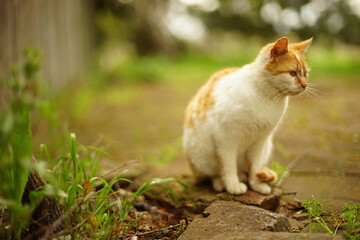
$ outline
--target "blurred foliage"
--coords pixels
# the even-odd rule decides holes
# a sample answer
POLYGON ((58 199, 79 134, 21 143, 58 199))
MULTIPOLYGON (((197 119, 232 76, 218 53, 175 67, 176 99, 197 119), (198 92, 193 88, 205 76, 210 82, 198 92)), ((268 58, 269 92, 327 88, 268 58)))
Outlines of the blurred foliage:
MULTIPOLYGON (((232 31, 239 31, 247 35, 257 35, 265 37, 273 37, 276 35, 296 34, 299 38, 304 39, 314 36, 321 36, 331 44, 337 39, 347 43, 360 44, 360 30, 358 27, 360 23, 360 14, 353 11, 351 2, 356 1, 338 1, 330 0, 326 1, 318 0, 301 0, 291 1, 277 0, 269 1, 257 0, 253 1, 243 0, 225 0, 220 2, 219 8, 212 12, 208 13, 197 10, 194 13, 203 18, 208 28, 212 29, 216 28, 225 29, 232 31)), ((358 9, 360 3, 357 3, 358 9)))
MULTIPOLYGON (((97 23, 99 27, 100 37, 103 42, 112 39, 121 39, 138 55, 151 55, 160 53, 169 56, 173 56, 186 49, 191 51, 194 47, 207 50, 211 50, 213 42, 217 40, 219 36, 228 33, 238 33, 248 38, 257 37, 273 40, 282 35, 288 35, 303 39, 313 36, 316 40, 320 40, 329 47, 333 46, 338 41, 359 45, 360 41, 360 2, 356 0, 347 1, 327 0, 274 0, 270 1, 262 0, 208 0, 204 1, 196 0, 153 0, 149 1, 135 0, 96 0, 97 23)), ((220 41, 215 44, 222 44, 220 41)))
MULTIPOLYGON (((95 239, 102 238, 111 239, 122 236, 124 232, 133 227, 143 216, 133 218, 128 215, 136 202, 143 198, 143 194, 152 190, 158 189, 176 203, 178 202, 173 189, 172 183, 176 183, 185 188, 184 184, 173 178, 152 178, 146 181, 132 192, 122 189, 121 193, 112 187, 119 181, 131 183, 129 179, 122 177, 125 171, 115 174, 118 169, 111 172, 114 176, 110 178, 106 175, 102 177, 99 161, 101 156, 110 157, 101 147, 91 146, 84 146, 77 143, 75 133, 71 133, 66 142, 66 146, 61 146, 61 150, 66 149, 66 153, 56 158, 45 144, 41 144, 38 154, 33 148, 32 116, 38 114, 39 110, 43 109, 43 103, 47 101, 41 76, 39 72, 42 64, 42 51, 32 48, 26 48, 24 52, 24 60, 14 65, 10 76, 0 80, 0 91, 4 97, 0 111, 0 208, 1 212, 0 239, 38 239, 38 233, 28 226, 36 221, 32 213, 40 206, 45 196, 52 196, 61 207, 61 218, 40 226, 46 233, 44 238, 60 237, 80 239, 95 239), (29 188, 28 179, 30 172, 36 172, 40 178, 45 179, 44 185, 28 193, 24 190, 29 188)), ((51 113, 48 120, 52 120, 53 115, 51 113)), ((48 211, 49 215, 54 214, 48 211)))
POLYGON ((154 0, 150 1, 132 0, 95 0, 95 20, 98 32, 99 50, 98 63, 92 68, 90 76, 91 84, 96 87, 117 82, 125 84, 134 83, 153 83, 174 78, 168 74, 176 72, 181 75, 185 71, 189 74, 199 74, 204 67, 209 72, 222 67, 239 66, 252 61, 262 46, 282 35, 288 35, 292 42, 314 36, 314 43, 307 55, 314 74, 353 75, 359 73, 360 65, 358 58, 359 48, 348 44, 360 44, 360 2, 353 1, 317 0, 286 1, 278 0, 269 1, 257 0, 252 1, 246 0, 154 0), (182 68, 181 72, 175 69, 182 68))
POLYGON ((0 208, 7 208, 10 217, 11 233, 17 239, 19 239, 22 229, 26 227, 31 216, 30 213, 36 207, 32 204, 25 206, 22 202, 23 194, 27 181, 31 163, 32 151, 32 138, 30 118, 30 110, 36 107, 38 102, 39 88, 38 87, 40 80, 38 73, 42 63, 41 52, 35 49, 28 48, 24 50, 25 61, 12 67, 11 76, 1 80, 1 92, 6 96, 4 105, 1 110, 0 117, 0 180, 2 184, 0 186, 0 208))
POLYGON ((8 214, 10 227, 6 229, 0 228, 0 236, 10 239, 19 239, 23 230, 27 227, 30 222, 32 213, 45 195, 55 195, 51 185, 44 188, 33 191, 27 196, 23 196, 28 179, 29 172, 33 169, 42 166, 34 164, 33 157, 33 140, 31 116, 40 113, 46 113, 50 122, 54 121, 54 117, 51 113, 50 106, 44 96, 45 93, 42 78, 39 73, 42 63, 42 52, 38 49, 27 47, 24 51, 24 60, 12 66, 11 72, 10 76, 2 78, 0 91, 3 95, 4 99, 0 114, 0 180, 2 184, 0 186, 0 209, 6 209, 8 214), (26 197, 29 197, 29 203, 24 203, 26 197))
POLYGON ((343 211, 341 215, 346 221, 343 225, 346 227, 346 231, 343 236, 347 239, 355 240, 360 239, 360 205, 358 204, 344 204, 343 207, 343 211))

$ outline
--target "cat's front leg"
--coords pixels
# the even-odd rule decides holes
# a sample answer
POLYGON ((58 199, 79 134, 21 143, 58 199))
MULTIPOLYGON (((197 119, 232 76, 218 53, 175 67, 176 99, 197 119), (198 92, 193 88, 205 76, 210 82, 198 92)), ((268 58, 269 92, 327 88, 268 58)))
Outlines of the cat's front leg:
POLYGON ((249 183, 251 187, 253 190, 263 194, 268 194, 271 192, 271 188, 268 184, 263 182, 262 180, 257 177, 257 174, 262 171, 262 170, 268 161, 269 158, 271 153, 272 146, 272 142, 271 137, 267 137, 263 139, 260 139, 252 145, 249 149, 247 154, 250 164, 251 164, 249 176, 249 183))
POLYGON ((227 147, 222 147, 218 148, 217 155, 217 159, 219 167, 220 173, 221 178, 225 186, 226 190, 228 193, 237 195, 245 193, 247 191, 247 187, 244 183, 240 182, 237 173, 237 154, 236 147, 234 146, 225 146, 227 147))

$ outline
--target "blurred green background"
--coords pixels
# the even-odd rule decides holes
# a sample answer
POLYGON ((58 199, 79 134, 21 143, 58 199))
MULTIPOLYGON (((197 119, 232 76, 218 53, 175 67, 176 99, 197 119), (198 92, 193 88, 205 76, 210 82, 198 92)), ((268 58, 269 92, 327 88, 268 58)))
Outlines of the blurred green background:
MULTIPOLYGON (((300 141, 294 131, 308 140, 303 145, 319 150, 312 157, 325 158, 336 154, 359 167, 359 105, 358 101, 360 72, 360 0, 155 0, 118 0, 66 1, 54 3, 37 0, 20 3, 10 0, 6 0, 0 11, 2 15, 1 29, 4 33, 0 50, 4 53, 1 59, 1 74, 5 74, 7 63, 20 58, 18 53, 23 45, 31 44, 44 50, 44 76, 51 86, 53 103, 59 115, 60 125, 64 124, 72 132, 76 132, 80 142, 86 145, 101 143, 107 145, 107 150, 113 158, 110 162, 136 159, 163 164, 181 158, 181 141, 183 112, 188 102, 198 89, 214 71, 226 67, 240 66, 250 62, 256 57, 262 46, 283 36, 288 36, 291 43, 313 37, 314 41, 307 55, 311 71, 310 81, 316 84, 316 91, 311 94, 294 99, 284 127, 278 133, 275 157, 287 161, 305 149, 298 147, 300 141), (344 145, 339 153, 336 149, 344 145), (33 23, 34 29, 27 27, 33 23)), ((36 137, 35 146, 49 137, 39 123, 34 129, 36 137)))

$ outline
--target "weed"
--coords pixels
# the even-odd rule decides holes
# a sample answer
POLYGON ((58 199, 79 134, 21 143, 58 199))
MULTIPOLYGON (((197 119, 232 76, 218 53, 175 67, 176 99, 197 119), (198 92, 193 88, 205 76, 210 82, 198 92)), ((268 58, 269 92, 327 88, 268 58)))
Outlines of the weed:
POLYGON ((8 239, 12 234, 16 239, 20 238, 21 231, 28 225, 31 216, 30 213, 35 208, 35 204, 23 205, 22 200, 32 162, 32 138, 30 116, 30 110, 34 109, 38 102, 39 89, 37 86, 40 80, 38 73, 41 65, 41 51, 34 49, 26 48, 24 52, 25 57, 25 61, 12 67, 11 74, 9 77, 2 79, 1 84, 1 91, 5 96, 5 102, 0 114, 0 188, 1 200, 0 204, 2 209, 6 208, 9 214, 10 232, 8 239))
POLYGON ((175 234, 177 236, 179 236, 185 231, 187 224, 185 219, 181 219, 179 224, 180 224, 175 234))
POLYGON ((359 223, 360 215, 360 205, 356 205, 352 204, 351 205, 345 204, 343 206, 342 212, 340 215, 336 214, 332 214, 333 219, 342 219, 335 227, 333 232, 329 227, 325 221, 322 217, 325 213, 322 209, 323 206, 318 200, 317 201, 313 195, 312 198, 307 200, 303 202, 302 206, 308 211, 309 219, 313 220, 320 224, 327 232, 327 233, 335 235, 340 227, 345 227, 346 230, 343 236, 347 239, 354 240, 360 240, 360 221, 359 223))
POLYGON ((353 205, 344 204, 343 207, 341 217, 343 217, 346 222, 342 224, 346 229, 346 233, 345 231, 344 236, 346 239, 355 240, 359 240, 360 238, 360 205, 353 205))
POLYGON ((31 221, 32 213, 46 195, 53 196, 62 207, 62 216, 51 225, 46 227, 44 238, 65 236, 74 239, 84 238, 89 239, 111 239, 122 236, 124 232, 138 224, 142 216, 132 217, 128 215, 137 200, 141 198, 141 195, 156 188, 160 189, 164 192, 175 202, 177 201, 170 182, 178 182, 172 178, 163 179, 153 178, 141 185, 135 192, 114 190, 114 184, 120 181, 129 182, 131 181, 123 177, 123 172, 110 180, 100 176, 99 158, 108 155, 101 147, 83 146, 77 143, 75 133, 69 134, 68 147, 68 152, 56 160, 51 155, 46 144, 42 144, 37 155, 37 162, 33 162, 33 145, 31 128, 30 113, 32 109, 37 110, 41 96, 40 87, 40 78, 38 74, 41 64, 41 51, 32 49, 26 49, 24 62, 13 67, 11 76, 1 81, 1 92, 6 94, 6 101, 0 115, 0 207, 2 211, 1 219, 4 219, 4 211, 8 217, 6 221, 7 227, 1 226, 0 236, 9 239, 20 239, 31 221), (30 203, 23 203, 23 197, 30 170, 34 170, 49 183, 29 194, 30 203), (57 229, 61 225, 61 230, 57 229))
POLYGON ((311 197, 313 198, 305 200, 302 204, 302 206, 306 209, 308 213, 309 219, 313 220, 318 223, 330 234, 335 234, 328 226, 322 217, 323 213, 324 213, 322 209, 323 205, 318 201, 316 200, 314 196, 311 197))
POLYGON ((288 171, 287 167, 280 164, 279 162, 275 161, 271 163, 271 168, 277 175, 278 179, 280 179, 287 174, 289 174, 288 171))
POLYGON ((133 218, 129 218, 129 213, 136 201, 140 199, 143 194, 156 188, 162 189, 176 204, 177 200, 170 183, 178 181, 172 178, 163 179, 159 178, 154 178, 150 179, 141 185, 135 192, 125 191, 115 191, 113 188, 114 184, 119 181, 132 182, 122 176, 124 172, 122 172, 109 181, 102 177, 98 177, 100 169, 98 165, 98 160, 101 155, 108 155, 105 151, 100 148, 92 147, 86 147, 76 144, 76 134, 70 133, 69 152, 56 162, 53 172, 59 183, 58 187, 64 191, 66 196, 63 200, 64 204, 64 214, 68 216, 65 220, 64 230, 54 236, 61 236, 72 235, 83 236, 87 235, 91 238, 96 238, 101 237, 107 239, 115 238, 120 236, 129 229, 135 226, 141 217, 133 218))

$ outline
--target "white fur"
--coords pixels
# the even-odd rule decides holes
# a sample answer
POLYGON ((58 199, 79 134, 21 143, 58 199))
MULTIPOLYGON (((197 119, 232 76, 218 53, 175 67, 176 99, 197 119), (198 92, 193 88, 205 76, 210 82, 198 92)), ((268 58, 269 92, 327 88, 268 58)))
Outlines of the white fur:
POLYGON ((205 121, 196 120, 193 128, 185 127, 183 137, 183 145, 186 153, 199 174, 212 178, 214 188, 218 191, 225 189, 232 194, 242 194, 248 189, 244 182, 244 172, 249 178, 249 183, 252 189, 264 194, 268 194, 272 191, 268 184, 262 182, 255 176, 268 162, 272 149, 272 139, 275 131, 278 127, 286 111, 288 103, 288 95, 296 95, 304 90, 295 84, 295 79, 288 74, 272 75, 264 68, 269 53, 264 52, 258 57, 255 62, 221 78, 216 84, 213 93, 215 104, 207 113, 205 121), (221 161, 222 168, 217 162, 221 161))

